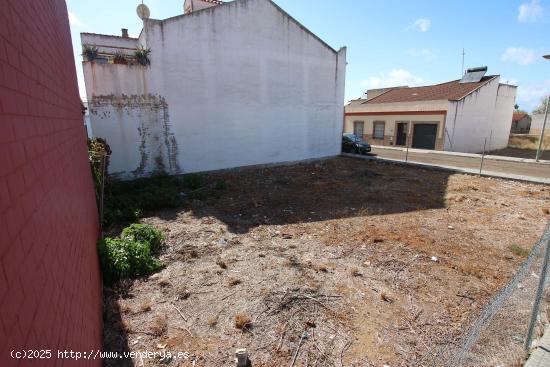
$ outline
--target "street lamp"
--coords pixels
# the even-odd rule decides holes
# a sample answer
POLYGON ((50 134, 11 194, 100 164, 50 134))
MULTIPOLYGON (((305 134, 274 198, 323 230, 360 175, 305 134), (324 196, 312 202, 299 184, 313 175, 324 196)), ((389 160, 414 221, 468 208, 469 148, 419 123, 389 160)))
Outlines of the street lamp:
MULTIPOLYGON (((539 144, 536 156, 536 161, 538 162, 540 158, 542 145, 544 140, 544 134, 548 116, 548 111, 550 103, 550 94, 549 96, 548 94, 546 107, 544 120, 539 140, 539 144)), ((550 55, 546 55, 542 57, 550 61, 550 55)))

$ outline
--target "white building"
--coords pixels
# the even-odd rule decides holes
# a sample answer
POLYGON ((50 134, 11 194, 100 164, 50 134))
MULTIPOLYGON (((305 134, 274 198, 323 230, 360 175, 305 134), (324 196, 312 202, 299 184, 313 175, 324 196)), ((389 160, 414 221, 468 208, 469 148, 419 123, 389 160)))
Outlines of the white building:
POLYGON ((213 0, 187 0, 185 4, 186 14, 163 20, 150 19, 142 6, 143 28, 139 38, 130 38, 123 29, 123 37, 84 33, 80 35, 83 46, 96 46, 98 53, 93 61, 84 60, 83 67, 93 136, 106 138, 112 149, 110 173, 126 178, 140 177, 161 169, 172 174, 212 170, 251 165, 295 161, 339 155, 340 151, 344 97, 346 54, 345 48, 336 51, 304 27, 270 0, 238 0, 226 3, 213 0), (150 66, 139 65, 133 56, 136 49, 141 46, 150 49, 150 66))
POLYGON ((358 134, 373 145, 397 146, 471 153, 482 153, 486 139, 486 150, 493 150, 505 148, 508 142, 515 102, 517 87, 500 83, 500 76, 483 76, 487 68, 471 69, 463 79, 435 85, 418 87, 397 87, 368 91, 366 98, 351 101, 345 108, 345 132, 358 134))

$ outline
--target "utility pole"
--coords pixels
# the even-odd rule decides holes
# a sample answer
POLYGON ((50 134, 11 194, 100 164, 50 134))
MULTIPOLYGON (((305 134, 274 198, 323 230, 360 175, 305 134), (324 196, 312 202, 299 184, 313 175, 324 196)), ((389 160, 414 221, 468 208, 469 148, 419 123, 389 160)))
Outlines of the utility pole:
MULTIPOLYGON (((548 113, 550 102, 550 95, 548 95, 547 99, 547 103, 545 112, 545 116, 541 133, 539 140, 539 145, 537 151, 536 158, 536 162, 538 162, 540 158, 542 145, 544 141, 544 136, 546 124, 547 123, 548 113)), ((550 60, 550 55, 544 55, 543 58, 550 60)))
POLYGON ((547 98, 547 102, 545 112, 545 116, 540 136, 539 141, 539 145, 537 151, 536 158, 536 162, 538 162, 540 158, 542 146, 544 141, 544 136, 546 124, 547 123, 548 113, 550 102, 550 94, 547 98))

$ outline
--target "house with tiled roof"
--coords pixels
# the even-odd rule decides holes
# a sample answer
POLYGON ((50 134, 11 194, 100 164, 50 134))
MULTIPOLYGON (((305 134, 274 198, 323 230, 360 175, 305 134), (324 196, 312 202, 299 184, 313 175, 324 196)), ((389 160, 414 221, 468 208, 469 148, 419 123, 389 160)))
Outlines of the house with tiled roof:
POLYGON ((500 83, 499 75, 485 76, 486 68, 469 69, 462 79, 429 86, 385 88, 367 92, 363 98, 351 101, 345 108, 344 132, 361 136, 373 145, 389 146, 476 153, 482 152, 485 144, 485 150, 504 149, 507 145, 515 102, 517 86, 500 83))
POLYGON ((178 174, 321 158, 340 155, 346 60, 346 47, 336 50, 306 28, 271 0, 239 0, 222 2, 217 0, 181 0, 183 13, 167 19, 153 19, 154 10, 141 3, 136 12, 144 23, 138 37, 132 37, 126 29, 119 35, 81 34, 84 59, 82 64, 86 89, 91 135, 106 139, 112 151, 108 171, 114 176, 129 179, 148 175, 156 171, 178 174))
POLYGON ((512 123, 510 132, 514 134, 526 134, 530 132, 532 118, 527 112, 518 111, 513 113, 512 119, 512 123))

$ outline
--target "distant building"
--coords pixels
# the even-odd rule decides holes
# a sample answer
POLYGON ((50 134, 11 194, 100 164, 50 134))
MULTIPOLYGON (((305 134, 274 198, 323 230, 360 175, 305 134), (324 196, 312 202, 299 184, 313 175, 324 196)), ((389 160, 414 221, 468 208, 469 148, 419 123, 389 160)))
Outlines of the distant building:
POLYGON ((352 100, 345 108, 345 132, 362 136, 370 143, 376 145, 397 146, 460 152, 481 152, 487 138, 487 150, 499 149, 507 146, 515 102, 517 87, 499 83, 500 76, 484 76, 486 68, 470 69, 463 79, 435 85, 418 87, 398 87, 372 91, 367 91, 367 99, 352 100))
POLYGON ((94 136, 106 138, 112 150, 109 172, 125 179, 143 176, 159 170, 175 174, 334 156, 340 153, 344 99, 346 48, 336 51, 270 0, 238 0, 225 3, 213 0, 185 0, 185 14, 162 20, 149 19, 149 10, 141 4, 137 12, 143 20, 143 29, 138 38, 129 37, 125 30, 118 36, 83 33, 80 39, 92 58, 85 57, 83 64, 91 130, 94 136), (140 46, 150 50, 149 59, 136 57, 135 52, 140 46))
POLYGON ((533 119, 527 113, 523 112, 514 112, 512 118, 512 123, 510 132, 514 134, 526 134, 530 132, 531 120, 533 119))
MULTIPOLYGON (((544 113, 540 114, 533 114, 532 117, 529 134, 539 136, 541 132, 543 125, 545 117, 544 113)), ((545 131, 545 135, 550 135, 550 117, 548 117, 548 119, 545 131)))

